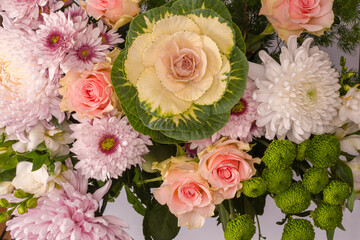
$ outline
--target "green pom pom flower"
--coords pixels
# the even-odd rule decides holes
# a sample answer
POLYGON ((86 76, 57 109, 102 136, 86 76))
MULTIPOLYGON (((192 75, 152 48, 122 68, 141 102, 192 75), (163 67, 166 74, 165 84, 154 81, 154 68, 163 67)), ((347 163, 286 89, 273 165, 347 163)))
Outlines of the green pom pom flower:
POLYGON ((340 205, 331 205, 323 202, 318 205, 318 206, 315 210, 311 212, 311 217, 313 218, 315 226, 320 228, 324 230, 330 230, 334 229, 340 225, 342 221, 343 214, 342 209, 340 205))
POLYGON ((273 140, 265 152, 264 156, 262 159, 268 168, 285 168, 290 166, 293 162, 296 156, 296 147, 293 143, 288 140, 284 139, 285 140, 273 140))
POLYGON ((327 168, 333 165, 339 158, 341 152, 340 148, 340 144, 338 140, 335 136, 328 134, 318 135, 313 138, 308 146, 305 151, 305 155, 306 159, 312 163, 314 167, 323 168, 327 168))
POLYGON ((350 193, 350 188, 348 184, 344 182, 338 180, 334 180, 325 188, 323 192, 323 196, 324 202, 325 202, 332 205, 342 205, 348 197, 350 193))
POLYGON ((283 192, 277 195, 276 194, 275 201, 276 205, 285 213, 292 214, 296 214, 301 212, 305 210, 310 206, 311 200, 311 195, 304 187, 301 182, 296 182, 291 185, 290 188, 283 192))
POLYGON ((247 196, 250 197, 255 198, 262 195, 266 192, 266 181, 261 177, 255 177, 243 182, 242 192, 247 196))
POLYGON ((254 235, 256 231, 256 226, 255 228, 254 222, 250 215, 246 214, 244 214, 228 222, 226 231, 224 233, 225 240, 251 240, 254 235))
POLYGON ((327 170, 322 168, 310 168, 306 170, 306 171, 303 178, 303 184, 306 189, 311 193, 316 194, 321 192, 325 188, 329 181, 327 170))
POLYGON ((315 234, 314 229, 310 221, 309 221, 305 219, 291 219, 285 224, 281 240, 314 240, 315 238, 315 234))
POLYGON ((112 69, 111 76, 114 88, 124 111, 134 129, 144 134, 151 136, 153 140, 163 143, 171 143, 208 138, 223 127, 228 121, 231 109, 237 104, 245 89, 248 70, 248 62, 243 52, 245 46, 240 30, 232 21, 231 15, 224 4, 218 0, 178 0, 161 7, 152 9, 134 18, 128 31, 125 48, 117 58, 112 69))
POLYGON ((300 161, 306 160, 305 159, 305 151, 307 147, 310 143, 310 140, 308 139, 306 140, 297 146, 297 154, 296 159, 300 161))
POLYGON ((293 174, 292 168, 290 167, 286 167, 288 168, 280 169, 273 169, 265 168, 262 174, 262 175, 265 180, 267 185, 267 189, 270 193, 277 194, 283 192, 289 188, 292 182, 293 174))

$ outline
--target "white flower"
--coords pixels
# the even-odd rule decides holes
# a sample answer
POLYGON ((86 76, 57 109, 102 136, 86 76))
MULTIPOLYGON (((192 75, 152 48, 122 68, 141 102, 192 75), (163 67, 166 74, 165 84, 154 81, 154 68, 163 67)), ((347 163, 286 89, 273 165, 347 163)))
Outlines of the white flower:
POLYGON ((356 157, 351 161, 350 162, 346 162, 347 164, 351 169, 353 174, 354 184, 354 190, 356 195, 356 199, 360 199, 360 155, 356 157))
POLYGON ((357 124, 360 124, 360 91, 355 87, 351 87, 348 91, 346 95, 342 97, 342 104, 339 113, 339 118, 343 121, 347 121, 345 120, 349 119, 357 124))
POLYGON ((333 126, 332 122, 337 115, 341 100, 339 94, 338 74, 334 69, 327 53, 321 51, 316 47, 310 48, 311 38, 306 39, 302 45, 297 49, 297 40, 296 36, 291 36, 288 40, 288 47, 282 47, 282 52, 280 55, 280 64, 278 63, 265 52, 261 51, 259 55, 265 66, 251 64, 250 69, 249 76, 254 79, 256 84, 259 89, 255 91, 253 96, 256 101, 261 102, 257 110, 259 115, 257 119, 257 125, 266 129, 266 138, 272 139, 276 136, 280 139, 287 137, 292 141, 299 143, 309 138, 311 134, 323 134, 333 130, 333 126))
POLYGON ((44 165, 39 169, 35 171, 32 171, 33 163, 29 162, 21 162, 17 164, 16 171, 16 176, 12 181, 12 185, 17 189, 21 189, 28 193, 34 194, 34 197, 38 197, 42 196, 46 193, 50 192, 54 189, 55 185, 54 179, 60 174, 61 168, 61 163, 56 161, 55 166, 54 175, 49 176, 46 165, 44 165))
POLYGON ((352 134, 360 130, 359 126, 351 122, 346 124, 345 124, 340 128, 339 128, 335 131, 335 135, 339 140, 341 148, 341 152, 342 151, 354 156, 359 155, 360 147, 360 135, 354 134, 352 134))
MULTIPOLYGON (((63 122, 64 131, 54 128, 49 130, 44 127, 42 123, 39 123, 34 126, 28 134, 27 136, 28 142, 18 142, 12 145, 12 148, 16 151, 21 153, 34 150, 40 143, 45 142, 46 147, 51 150, 51 156, 54 157, 59 156, 63 156, 69 154, 69 148, 68 144, 72 143, 73 139, 70 136, 70 130, 67 123, 63 122)), ((12 138, 15 139, 17 138, 12 138)))
POLYGON ((0 195, 11 193, 14 188, 14 185, 13 187, 12 182, 8 181, 3 181, 5 182, 1 182, 0 185, 0 195))

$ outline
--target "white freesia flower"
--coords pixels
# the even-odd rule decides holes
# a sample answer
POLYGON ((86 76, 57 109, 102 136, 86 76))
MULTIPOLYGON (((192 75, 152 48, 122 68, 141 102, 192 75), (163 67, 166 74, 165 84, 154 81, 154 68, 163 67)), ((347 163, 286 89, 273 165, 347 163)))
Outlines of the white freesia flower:
POLYGON ((266 129, 266 138, 272 139, 276 136, 280 139, 287 137, 292 141, 299 143, 309 138, 311 134, 323 134, 333 130, 333 120, 337 116, 340 105, 338 74, 332 66, 330 59, 327 53, 320 51, 317 47, 309 48, 313 39, 309 38, 298 48, 296 36, 291 36, 288 40, 288 47, 283 46, 279 64, 264 51, 260 51, 259 55, 264 65, 250 64, 250 68, 249 77, 255 80, 258 90, 255 91, 253 96, 255 100, 259 102, 258 111, 257 125, 266 129))
POLYGON ((8 181, 3 181, 5 182, 1 182, 0 185, 0 195, 11 193, 14 188, 14 185, 13 187, 12 182, 8 181))
POLYGON ((61 163, 56 161, 55 166, 54 175, 49 176, 46 165, 44 165, 39 169, 35 171, 32 171, 33 163, 29 162, 21 162, 17 164, 16 171, 16 176, 12 181, 12 185, 17 189, 21 189, 28 193, 34 194, 34 197, 38 197, 42 196, 46 193, 50 192, 54 189, 55 185, 54 179, 60 174, 61 168, 61 163))
POLYGON ((357 124, 360 124, 360 91, 355 87, 351 87, 348 91, 346 95, 342 97, 342 104, 339 112, 339 116, 342 121, 347 121, 345 120, 349 119, 357 124))
POLYGON ((335 135, 339 140, 341 148, 341 151, 345 152, 351 155, 358 155, 360 150, 360 135, 354 134, 352 134, 360 130, 359 126, 351 122, 345 124, 340 128, 339 128, 335 131, 335 135))
POLYGON ((346 162, 347 164, 351 169, 353 174, 354 184, 354 188, 356 199, 360 199, 360 155, 356 157, 351 161, 350 162, 346 162))
POLYGON ((64 130, 54 129, 47 130, 41 123, 36 124, 28 134, 27 136, 28 140, 27 142, 17 142, 11 147, 16 151, 21 153, 34 150, 39 144, 45 141, 46 147, 51 150, 51 156, 54 157, 59 156, 63 156, 69 154, 69 148, 68 144, 72 143, 73 139, 70 136, 70 130, 67 123, 63 123, 64 130))

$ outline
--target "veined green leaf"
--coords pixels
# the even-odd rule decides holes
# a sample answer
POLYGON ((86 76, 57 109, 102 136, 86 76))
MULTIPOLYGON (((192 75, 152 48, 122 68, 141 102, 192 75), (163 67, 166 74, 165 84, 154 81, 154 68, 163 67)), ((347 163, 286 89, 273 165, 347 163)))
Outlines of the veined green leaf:
POLYGON ((226 6, 220 1, 216 0, 178 0, 173 4, 171 8, 178 12, 179 14, 183 14, 190 11, 198 9, 209 9, 214 11, 218 14, 223 18, 231 22, 232 17, 226 6))
POLYGON ((228 86, 226 91, 221 99, 213 105, 212 104, 211 114, 219 114, 224 113, 230 111, 233 106, 238 103, 244 92, 246 87, 246 83, 249 66, 245 55, 236 47, 233 52, 231 59, 231 71, 228 86))

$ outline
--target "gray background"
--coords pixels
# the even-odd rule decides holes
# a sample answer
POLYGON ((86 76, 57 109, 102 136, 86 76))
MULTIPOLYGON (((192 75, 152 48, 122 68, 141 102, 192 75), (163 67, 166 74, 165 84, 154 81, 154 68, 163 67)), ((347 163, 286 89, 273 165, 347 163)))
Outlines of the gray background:
MULTIPOLYGON (((136 213, 126 199, 126 194, 123 190, 115 203, 109 203, 105 215, 115 215, 121 218, 129 224, 130 228, 127 232, 132 236, 134 240, 143 240, 144 238, 142 232, 142 216, 136 213)), ((276 225, 276 222, 283 219, 284 215, 277 207, 271 197, 268 197, 266 203, 264 216, 260 216, 261 231, 266 240, 280 240, 283 226, 276 225)), ((210 218, 206 220, 205 225, 199 229, 188 230, 187 228, 181 228, 179 234, 174 240, 220 240, 224 239, 221 226, 216 226, 216 219, 210 218)), ((335 234, 335 240, 360 240, 360 201, 356 201, 354 211, 351 215, 347 209, 346 209, 344 213, 343 225, 347 231, 336 229, 335 234)), ((331 48, 325 49, 329 54, 334 65, 339 69, 339 60, 342 55, 346 57, 347 61, 347 66, 359 69, 359 51, 358 51, 352 55, 354 56, 341 54, 335 46, 331 48)), ((326 232, 315 227, 316 235, 315 240, 326 240, 326 232)), ((258 239, 257 232, 253 239, 258 239)), ((314 204, 309 208, 314 210, 314 204)))

